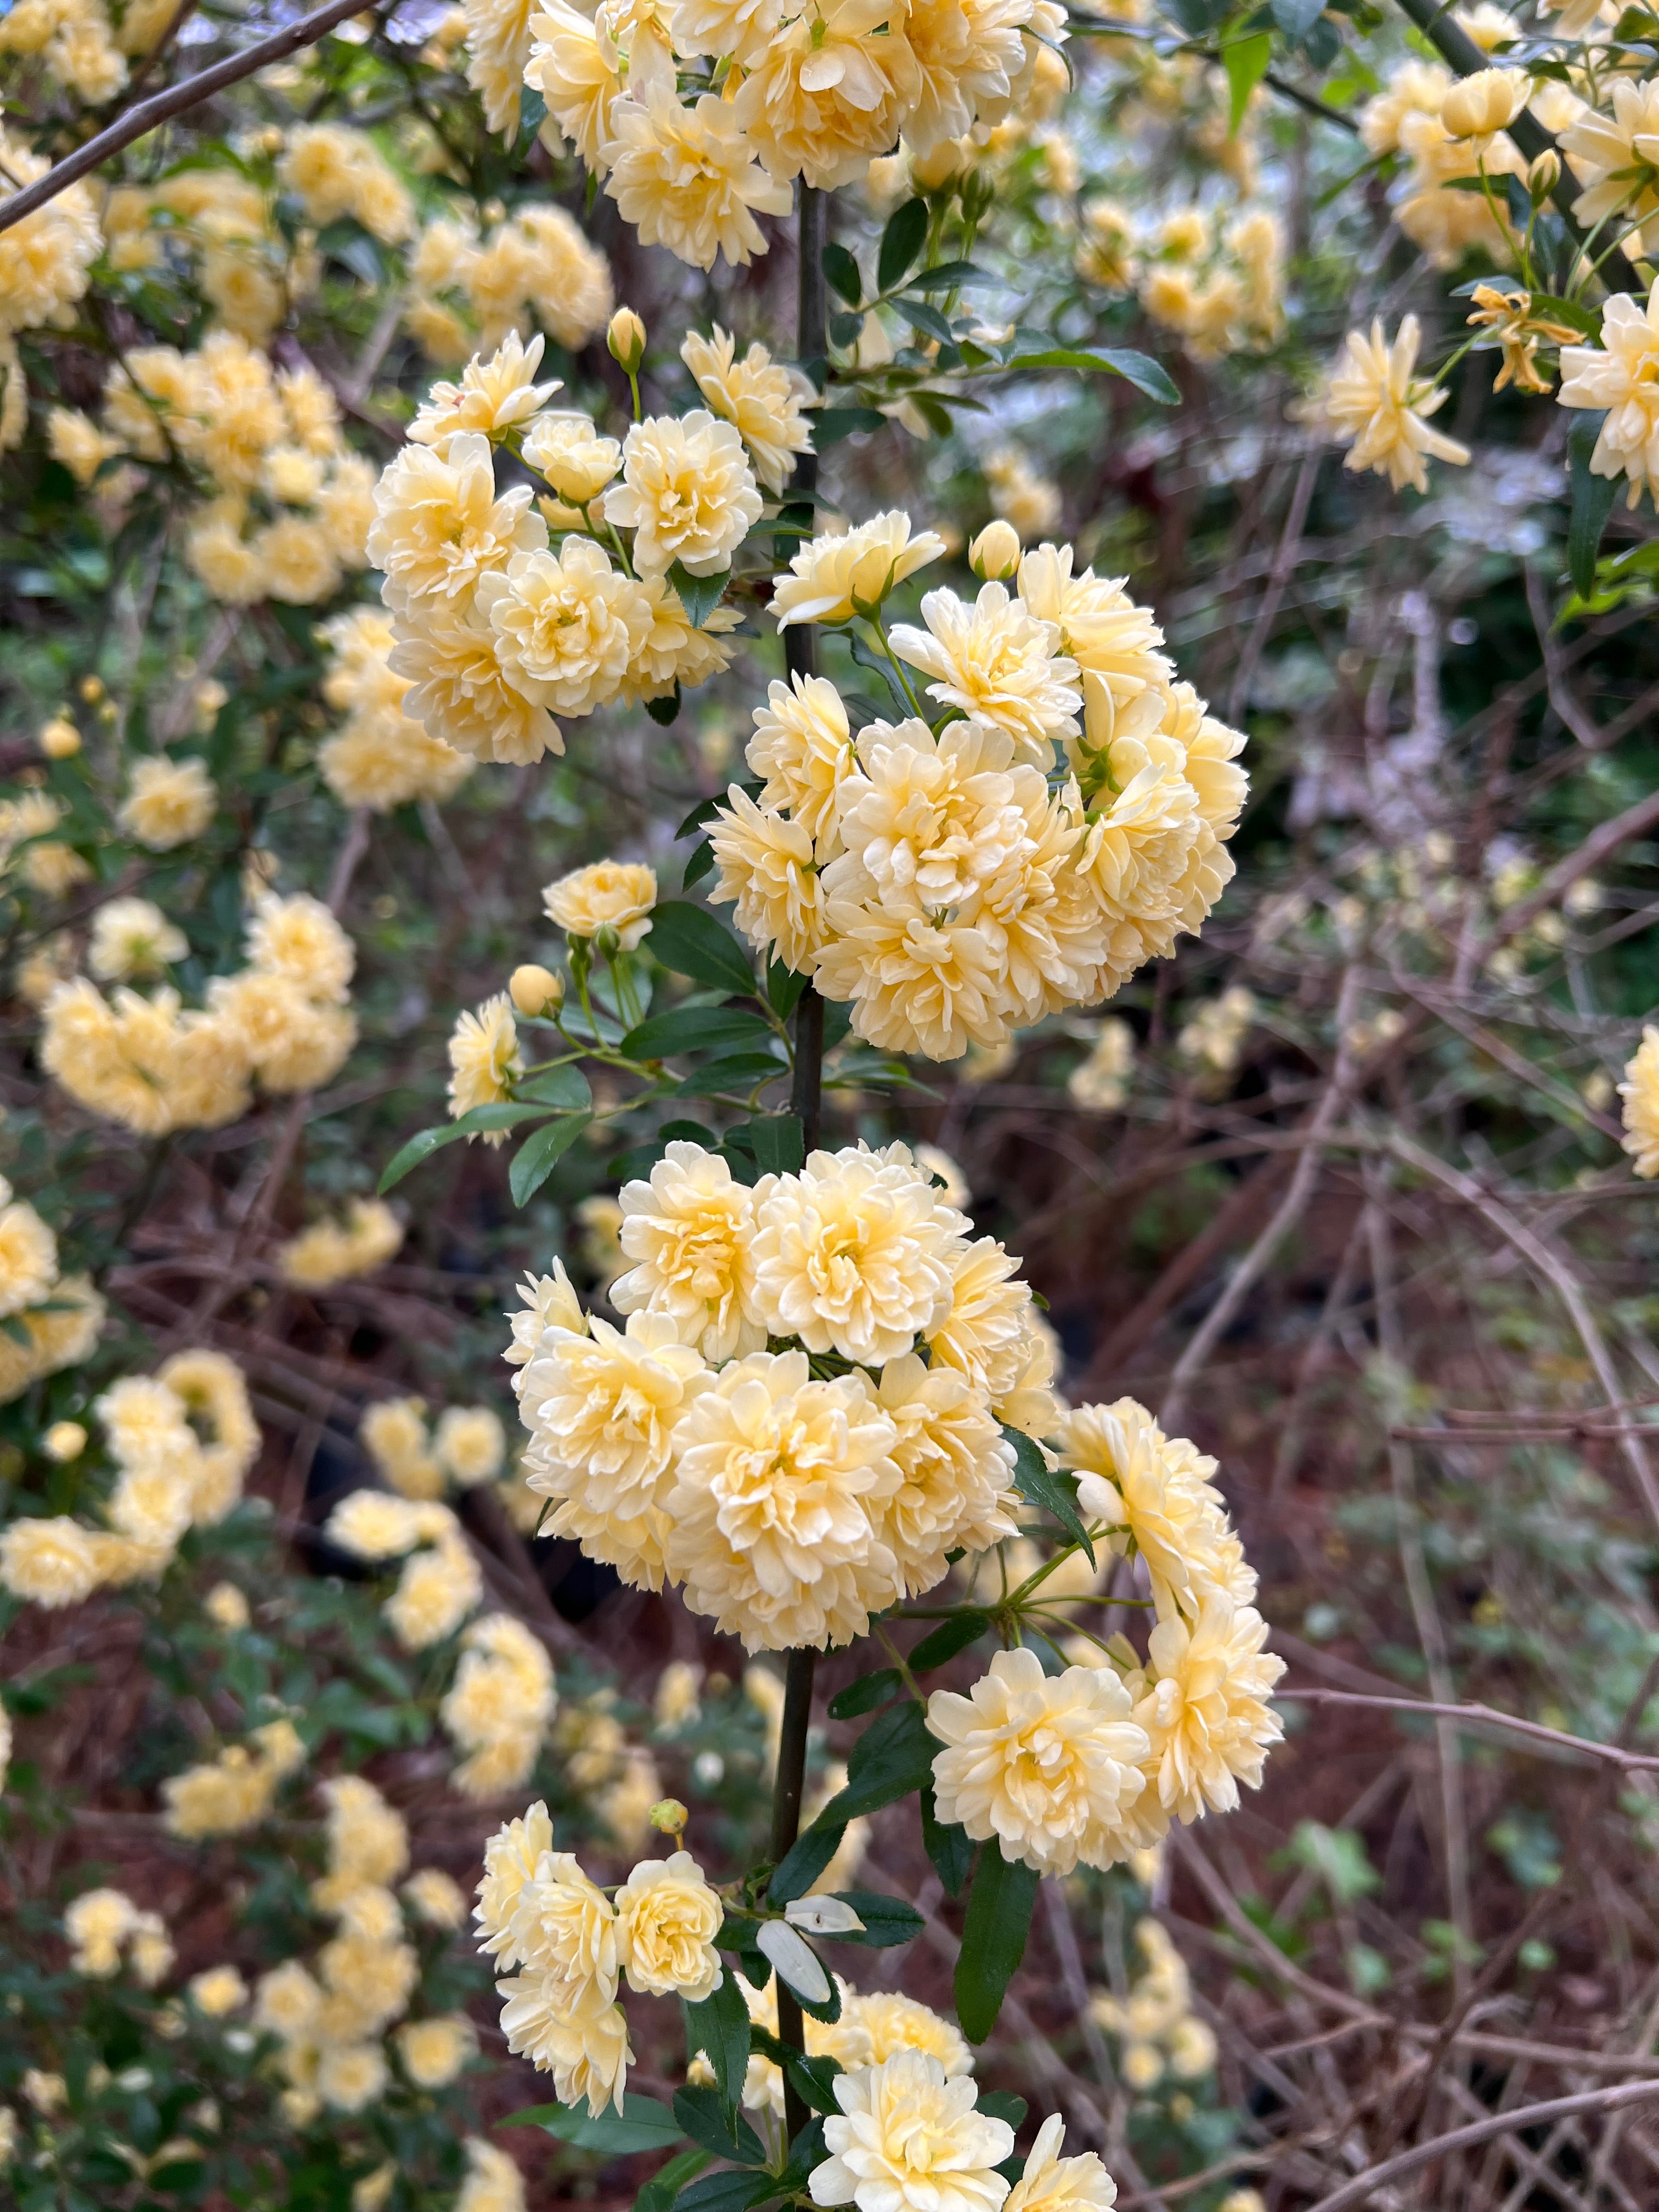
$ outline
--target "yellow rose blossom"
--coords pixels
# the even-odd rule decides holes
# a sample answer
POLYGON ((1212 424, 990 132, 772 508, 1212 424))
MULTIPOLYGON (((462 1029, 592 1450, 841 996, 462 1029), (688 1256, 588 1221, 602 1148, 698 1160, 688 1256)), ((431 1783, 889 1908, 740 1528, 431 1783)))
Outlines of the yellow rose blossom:
POLYGON ((655 872, 647 865, 603 861, 576 871, 544 887, 544 908, 548 918, 573 938, 592 939, 603 930, 612 931, 621 949, 633 951, 651 930, 650 916, 659 897, 655 872))

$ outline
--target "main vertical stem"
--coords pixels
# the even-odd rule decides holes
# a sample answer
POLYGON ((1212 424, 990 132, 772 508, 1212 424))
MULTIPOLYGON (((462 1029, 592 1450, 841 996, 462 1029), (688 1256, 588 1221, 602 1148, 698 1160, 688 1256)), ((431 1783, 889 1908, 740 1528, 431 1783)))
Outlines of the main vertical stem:
MULTIPOLYGON (((816 1654, 805 1649, 789 1651, 772 1812, 769 1854, 775 1863, 785 1856, 799 1835, 816 1654)), ((822 262, 825 235, 825 196, 802 181, 799 184, 797 362, 815 380, 825 356, 825 296, 822 262)), ((820 1139, 824 1003, 810 983, 798 1001, 794 1021, 795 1061, 792 1099, 808 1154, 817 1148, 820 1139)), ((812 625, 795 624, 785 633, 786 664, 792 676, 811 677, 817 670, 816 635, 812 625)), ((777 1977, 779 2038, 787 2046, 805 2050, 801 2007, 777 1977)), ((784 2083, 785 2140, 793 2142, 811 2116, 786 2073, 784 2083)), ((809 496, 817 489, 818 464, 816 453, 799 457, 792 489, 809 496)))

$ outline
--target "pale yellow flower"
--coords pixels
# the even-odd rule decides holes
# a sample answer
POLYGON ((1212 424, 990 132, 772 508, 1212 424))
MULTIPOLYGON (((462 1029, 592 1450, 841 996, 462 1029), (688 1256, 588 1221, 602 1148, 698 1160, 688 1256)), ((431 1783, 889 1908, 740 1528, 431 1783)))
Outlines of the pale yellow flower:
POLYGON ((226 1964, 198 1972, 186 1985, 186 1994, 194 2008, 205 2017, 220 2018, 239 2008, 248 2001, 249 1990, 241 1973, 234 1966, 226 1964))
POLYGON ((792 556, 789 573, 775 580, 769 611, 776 617, 780 629, 798 622, 836 623, 852 620, 855 610, 873 609, 902 580, 945 552, 945 540, 932 531, 911 536, 909 517, 899 510, 886 512, 842 534, 815 537, 792 556))
POLYGON ((319 2053, 315 2086, 325 2104, 337 2111, 355 2115, 379 2100, 389 2085, 390 2075, 384 2054, 378 2045, 366 2042, 325 2045, 319 2053))
POLYGON ((547 545, 546 526, 532 510, 530 488, 520 485, 496 497, 489 439, 477 432, 464 432, 449 438, 441 453, 424 445, 406 445, 383 472, 375 493, 376 520, 368 538, 368 558, 407 600, 430 596, 465 605, 483 576, 505 568, 515 556, 532 555, 547 545))
POLYGON ((390 670, 410 684, 404 703, 408 716, 423 726, 428 739, 471 759, 526 765, 564 750, 562 732, 544 706, 527 696, 505 674, 489 626, 445 611, 439 603, 425 601, 416 622, 399 628, 398 641, 390 657, 390 670))
POLYGON ((436 1868, 420 1869, 404 1883, 402 1893, 418 1917, 432 1927, 449 1930, 459 1929, 468 1917, 465 1895, 452 1878, 436 1868))
POLYGON ((1590 463, 1592 474, 1615 480, 1622 474, 1629 479, 1627 506, 1636 507, 1644 492, 1659 483, 1659 285, 1655 285, 1645 307, 1627 295, 1615 295, 1603 305, 1600 344, 1563 347, 1558 403, 1569 408, 1606 410, 1590 463))
POLYGON ((708 896, 714 903, 734 902, 736 925, 750 943, 800 974, 812 974, 828 937, 823 886, 817 869, 813 838, 805 824, 757 804, 738 785, 728 787, 727 805, 716 809, 710 825, 710 844, 717 872, 708 896))
POLYGON ((713 413, 736 426, 750 453, 760 483, 780 494, 793 471, 797 456, 811 451, 811 429, 804 410, 819 404, 816 389, 801 371, 775 362, 766 349, 756 342, 738 361, 732 337, 716 323, 708 339, 690 331, 681 344, 681 356, 713 413))
POLYGON ((246 935, 247 958, 252 968, 287 976, 313 999, 343 1001, 356 964, 356 947, 328 906, 303 893, 283 899, 268 894, 256 902, 246 935))
POLYGON ((1160 1620, 1150 1633, 1148 1665, 1139 1680, 1133 1717, 1151 1741, 1146 1764, 1150 1814, 1153 1791, 1164 1813, 1187 1822, 1201 1817, 1206 1810, 1231 1811, 1238 1802, 1240 1783, 1258 1787, 1268 1748, 1282 1736, 1282 1727, 1267 1701, 1284 1669, 1284 1661, 1263 1650, 1268 1626, 1254 1609, 1218 1595, 1206 1598, 1195 1622, 1176 1618, 1160 1620))
POLYGON ((46 1297, 56 1279, 58 1270, 57 1237, 33 1206, 23 1201, 10 1201, 9 1186, 0 1178, 0 1318, 9 1316, 46 1297))
POLYGON ((172 924, 152 902, 135 896, 112 899, 100 908, 93 922, 87 963, 89 972, 101 981, 121 981, 155 974, 188 957, 189 946, 183 932, 172 924))
POLYGON ((890 633, 893 651, 935 680, 927 687, 933 697, 1005 732, 1022 754, 1046 768, 1054 740, 1077 733, 1079 699, 1077 663, 1060 652, 1058 627, 1033 615, 999 582, 984 583, 971 608, 946 589, 928 592, 921 603, 926 629, 900 624, 890 633))
POLYGON ((1072 1070, 1067 1079, 1067 1094, 1087 1112, 1113 1113, 1121 1110, 1126 1102, 1135 1056, 1135 1035, 1129 1023, 1118 1017, 1107 1017, 1097 1024, 1094 1043, 1088 1055, 1072 1070))
POLYGON ((802 174, 811 187, 832 190, 858 179, 872 157, 889 152, 921 90, 921 75, 903 29, 904 14, 887 0, 823 0, 775 31, 744 80, 734 103, 735 119, 773 175, 786 179, 802 174))
POLYGON ((573 143, 575 150, 591 169, 606 166, 603 150, 611 136, 611 114, 622 90, 617 54, 608 36, 602 40, 593 20, 557 0, 530 18, 531 52, 524 71, 525 82, 543 93, 552 124, 573 143))
POLYGON ((418 2087, 428 2089, 442 2087, 457 2077, 477 2048, 477 2037, 471 2023, 464 2014, 449 2014, 406 2023, 398 2030, 396 2039, 399 2061, 409 2079, 418 2087))
POLYGON ((834 842, 840 791, 856 765, 846 705, 829 679, 795 673, 788 684, 775 681, 769 687, 765 706, 753 709, 754 732, 745 750, 750 772, 763 781, 758 805, 773 812, 785 808, 813 842, 834 842))
POLYGON ((949 2080, 939 2061, 921 2051, 905 2049, 881 2063, 836 2075, 833 2087, 839 2111, 823 2123, 827 2157, 811 2171, 808 2187, 814 2204, 827 2207, 855 2205, 858 2212, 999 2212, 1010 2186, 997 2169, 1014 2151, 1013 2130, 1006 2123, 977 2112, 975 2084, 965 2075, 949 2080))
POLYGON ((530 51, 530 0, 465 0, 467 82, 482 94, 488 128, 512 141, 518 134, 520 111, 520 93, 530 51))
POLYGON ((1013 1457, 983 1394, 962 1374, 943 1365, 932 1369, 908 1353, 883 1366, 877 1397, 897 1432, 890 1455, 902 1478, 900 1488, 881 1501, 876 1531, 894 1556, 905 1596, 918 1595, 943 1581, 954 1553, 981 1551, 1017 1533, 1012 1493, 1013 1457))
POLYGON ((645 1180, 629 1182, 619 1193, 623 1217, 619 1235, 623 1255, 634 1264, 611 1285, 610 1302, 624 1315, 643 1309, 672 1318, 680 1340, 713 1364, 764 1348, 766 1325, 753 1308, 750 1249, 754 1231, 754 1193, 733 1177, 726 1160, 691 1142, 674 1140, 645 1180))
POLYGON ((500 2023, 510 2052, 529 2057, 537 2068, 551 2071, 556 2100, 568 2106, 583 2099, 596 2118, 611 2104, 622 2108, 628 2066, 632 2061, 625 2017, 620 2007, 591 1993, 573 2006, 567 1985, 553 1978, 528 1972, 496 1984, 505 2000, 500 2023))
POLYGON ((439 1462, 459 1486, 468 1487, 492 1479, 500 1473, 505 1460, 506 1437, 499 1417, 489 1407, 448 1407, 440 1418, 434 1437, 434 1449, 439 1462))
POLYGON ((149 850, 167 851, 200 835, 213 818, 217 796, 204 762, 194 757, 175 759, 151 756, 136 761, 132 768, 128 794, 117 813, 117 823, 149 850))
POLYGON ((626 1581, 653 1589, 661 1584, 668 1528, 665 1506, 673 1475, 674 1426, 708 1380, 701 1354, 680 1342, 674 1322, 666 1314, 635 1310, 622 1332, 595 1316, 591 1336, 551 1329, 522 1373, 520 1412, 533 1439, 522 1464, 530 1489, 558 1502, 549 1523, 554 1532, 575 1537, 590 1554, 616 1566, 626 1581))
POLYGON ((896 1563, 872 1531, 871 1510, 899 1480, 890 1454, 896 1433, 859 1374, 823 1382, 811 1379, 805 1353, 757 1353, 729 1364, 691 1401, 672 1432, 675 1478, 665 1501, 665 1548, 669 1575, 684 1583, 687 1602, 753 1650, 847 1641, 866 1632, 869 1615, 890 1604, 896 1592, 896 1563))
POLYGON ((1103 1522, 1116 1551, 1133 1549, 1146 1563, 1164 1610, 1176 1604, 1194 1614, 1205 1596, 1220 1590, 1243 1604, 1254 1600, 1256 1582, 1228 1524, 1222 1499, 1212 1481, 1217 1463, 1183 1438, 1168 1437, 1145 1407, 1126 1397, 1109 1406, 1083 1406, 1066 1413, 1057 1433, 1061 1462, 1079 1473, 1079 1505, 1088 1521, 1103 1522))
POLYGON ((962 1249, 965 1218, 945 1205, 929 1179, 919 1172, 907 1147, 896 1144, 879 1152, 860 1146, 811 1155, 799 1175, 778 1176, 759 1198, 751 1257, 754 1307, 772 1335, 798 1337, 811 1352, 836 1352, 860 1364, 877 1364, 909 1352, 950 1310, 952 1267, 962 1249))
POLYGON ((481 580, 476 603, 494 632, 495 652, 507 680, 530 702, 556 713, 584 716, 617 694, 650 627, 649 605, 638 582, 614 569, 604 550, 589 538, 571 536, 556 554, 545 550, 518 555, 504 572, 481 580))
POLYGON ((1116 2201, 1115 2185, 1097 2154, 1089 2151, 1068 2159, 1060 2156, 1065 2133, 1064 2121, 1057 2115, 1045 2120, 1024 2162, 1022 2174, 1006 2201, 1005 2212, 1109 2212, 1116 2201))
MULTIPOLYGON (((452 1118, 459 1118, 478 1105, 501 1102, 508 1096, 511 1085, 522 1072, 524 1065, 508 997, 502 993, 483 1003, 475 1012, 462 1012, 449 1041, 448 1054, 452 1073, 447 1091, 452 1118)), ((485 1132, 486 1141, 499 1145, 506 1133, 485 1132)))
POLYGON ((691 1856, 682 1850, 662 1860, 646 1860, 636 1866, 615 1898, 618 1955, 630 1988, 643 1994, 678 1995, 687 2002, 701 2002, 721 1985, 724 1973, 714 1943, 721 1927, 725 1908, 691 1856))
POLYGON ((1633 1159, 1635 1174, 1643 1180, 1659 1176, 1659 1027, 1644 1026, 1639 1048, 1623 1070, 1625 1079, 1617 1088, 1623 1101, 1623 1148, 1633 1159))
POLYGON ((1148 1756, 1148 1732, 1133 1716, 1128 1692, 1109 1668, 1069 1667, 1058 1677, 1047 1677, 1035 1652, 1024 1648, 999 1653, 969 1697, 938 1691, 928 1698, 927 1726, 945 1747, 933 1761, 939 1819, 960 1822, 975 1839, 995 1842, 1004 1856, 1048 1874, 1068 1874, 1079 1864, 1109 1867, 1139 1837, 1132 1826, 1145 1784, 1140 1767, 1148 1756))
POLYGON ((634 559, 641 569, 661 571, 678 561, 691 574, 702 575, 726 568, 750 526, 759 518, 762 504, 738 429, 702 410, 695 410, 680 417, 651 417, 631 427, 623 445, 623 479, 605 495, 602 511, 608 521, 635 531, 634 559))
POLYGON ((1408 483, 1419 491, 1427 491, 1426 456, 1464 466, 1471 458, 1468 447, 1430 428, 1427 419, 1448 397, 1443 388, 1413 374, 1421 334, 1416 316, 1407 315, 1391 346, 1384 340, 1381 321, 1374 321, 1369 338, 1354 331, 1346 336, 1346 352, 1331 372, 1322 398, 1323 415, 1337 441, 1351 447, 1344 466, 1386 475, 1395 491, 1408 483))
POLYGON ((100 1582, 96 1554, 91 1534, 71 1517, 61 1516, 48 1519, 18 1517, 0 1532, 0 1584, 13 1596, 53 1610, 83 1601, 100 1582))
POLYGON ((459 383, 434 383, 407 432, 414 442, 435 447, 457 433, 479 434, 493 440, 527 423, 562 386, 556 378, 538 385, 534 381, 545 343, 538 334, 526 346, 518 331, 509 331, 491 356, 473 356, 459 383))
POLYGON ((523 458, 550 483, 561 499, 580 507, 588 503, 611 482, 621 465, 622 447, 617 441, 599 435, 590 418, 579 414, 551 411, 538 417, 528 429, 522 445, 523 458))
POLYGON ((1608 82, 1612 114, 1586 110, 1559 137, 1560 149, 1584 188, 1574 204, 1573 212, 1581 224, 1591 229, 1613 219, 1620 234, 1633 219, 1637 226, 1634 243, 1650 252, 1659 238, 1659 76, 1640 81, 1616 75, 1608 82))
POLYGON ((658 901, 657 877, 650 866, 606 860, 577 870, 545 886, 543 906, 550 920, 572 937, 592 939, 605 929, 613 933, 621 949, 633 951, 651 930, 650 915, 658 901))
POLYGON ((745 266, 767 246, 756 215, 785 216, 793 204, 789 185, 763 168, 731 103, 708 93, 687 108, 668 86, 653 82, 611 103, 602 156, 610 171, 605 189, 645 244, 663 246, 685 263, 707 270, 722 252, 730 266, 745 266))

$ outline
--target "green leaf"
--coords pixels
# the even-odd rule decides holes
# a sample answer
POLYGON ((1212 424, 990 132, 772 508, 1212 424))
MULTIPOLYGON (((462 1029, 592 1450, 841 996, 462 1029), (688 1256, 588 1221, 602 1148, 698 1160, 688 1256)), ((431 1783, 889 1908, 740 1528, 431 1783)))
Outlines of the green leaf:
POLYGON ((538 89, 526 86, 520 92, 520 149, 526 152, 531 141, 535 137, 548 112, 545 98, 538 89))
POLYGON ((816 1824, 799 1837, 778 1865, 768 1882, 768 1902, 778 1908, 808 1893, 833 1859, 845 1832, 840 1824, 820 1829, 816 1824))
POLYGON ((669 2212, 678 2192, 708 2165, 708 2153, 698 2148, 683 2152, 668 2160, 641 2191, 635 2202, 634 2212, 669 2212))
POLYGON ((874 1719, 859 1740, 848 1760, 849 1784, 819 1813, 813 1829, 842 1826, 854 1817, 874 1812, 931 1782, 933 1761, 940 1747, 927 1729, 923 1708, 912 1698, 874 1719))
POLYGON ((1024 2124, 1029 2107, 1026 2100, 1014 2093, 994 2091, 979 2095, 975 2101, 977 2110, 991 2118, 1002 2120, 1016 2130, 1024 2124))
POLYGON ((1287 37, 1297 40, 1305 36, 1324 11, 1325 0, 1270 0, 1271 9, 1275 23, 1287 37))
POLYGON ((861 275, 854 256, 843 246, 832 242, 823 247, 821 257, 823 275, 831 289, 852 308, 857 309, 862 303, 863 290, 861 275))
POLYGON ((929 216, 925 201, 914 198, 899 207, 890 218, 882 234, 878 258, 878 289, 884 294, 892 291, 907 275, 921 254, 927 240, 929 216))
POLYGON ((1003 1435, 1015 1451, 1015 1486, 1022 1498, 1057 1520, 1072 1540, 1080 1544, 1091 1565, 1097 1564, 1093 1547, 1077 1509, 1077 1483, 1074 1475, 1048 1468, 1039 1446, 1022 1431, 1003 1425, 1003 1435))
POLYGON ((536 1131, 518 1151, 509 1169, 509 1188, 515 1204, 522 1207, 547 1179, 559 1159, 593 1120, 590 1111, 560 1117, 536 1131))
POLYGON ((829 1700, 828 1711, 830 1717, 843 1721, 861 1716, 891 1699, 902 1688, 902 1677, 895 1668, 883 1668, 863 1676, 848 1684, 829 1700))
POLYGON ((399 1149, 384 1170, 377 1188, 382 1195, 440 1148, 481 1132, 508 1129, 525 1121, 545 1118, 549 1109, 546 1104, 500 1102, 474 1109, 454 1122, 419 1131, 399 1149))
POLYGON ((647 945, 659 964, 701 983, 746 997, 756 994, 756 979, 748 957, 730 929, 706 909, 686 902, 668 902, 655 908, 647 945))
POLYGON ((989 1614, 981 1612, 969 1612, 945 1620, 921 1640, 909 1656, 908 1662, 914 1673, 923 1673, 939 1667, 981 1638, 992 1625, 989 1614))
POLYGON ((788 1019, 805 988, 809 979, 788 968, 784 963, 775 958, 769 962, 766 977, 767 998, 774 1011, 781 1019, 788 1019))
POLYGON ((748 1125, 757 1166, 761 1173, 793 1174, 799 1171, 805 1158, 804 1133, 799 1118, 792 1113, 755 1117, 748 1125))
POLYGON ((682 2190, 674 2202, 673 2212, 744 2212, 745 2208, 775 2191, 771 2175, 739 2166, 708 2173, 682 2190))
POLYGON ((811 2111, 830 2115, 839 2110, 834 2094, 834 2080, 843 2070, 839 2061, 825 2053, 810 2057, 786 2045, 763 2028, 752 2030, 753 2048, 785 2069, 811 2111))
POLYGON ((550 2103, 518 2112, 497 2124, 533 2124, 574 2147, 619 2156, 662 2148, 682 2141, 685 2131, 670 2109, 657 2100, 641 2095, 627 2094, 620 2114, 610 2109, 596 2118, 585 2106, 569 2107, 550 2103))
MULTIPOLYGON (((907 297, 903 303, 903 312, 914 327, 921 329, 944 346, 954 343, 954 335, 944 315, 931 305, 917 299, 907 297)), ((912 393, 912 404, 918 404, 933 395, 912 393)), ((948 430, 948 416, 944 426, 948 430)))
POLYGON ((937 1814, 934 1792, 930 1784, 921 1791, 921 1826, 924 1847, 946 1893, 953 1898, 960 1894, 972 1869, 975 1847, 961 1824, 939 1822, 937 1814))
POLYGON ((966 259, 955 259, 933 267, 913 277, 904 289, 906 292, 928 292, 1000 284, 1003 280, 966 259))
MULTIPOLYGON (((811 2172, 825 2159, 826 2150, 822 2119, 814 2117, 799 2132, 791 2145, 787 2162, 776 2181, 776 2193, 784 2197, 808 2197, 811 2172)), ((792 2075, 798 2071, 794 2066, 787 2069, 792 2075)))
POLYGON ((770 1042, 774 1032, 760 1017, 733 1007, 684 1006, 646 1019, 623 1039, 622 1051, 631 1059, 654 1060, 683 1055, 694 1050, 763 1045, 770 1042))
POLYGON ((701 629, 721 599, 730 579, 730 568, 706 575, 692 575, 678 559, 666 571, 667 580, 678 597, 692 628, 701 629))
POLYGON ((1270 33, 1264 31, 1223 44, 1221 57, 1230 88, 1229 136, 1236 137, 1254 91, 1265 75, 1271 61, 1272 40, 1270 33))
POLYGON ((812 433, 815 449, 821 452, 852 435, 882 429, 887 418, 877 409, 866 405, 823 408, 812 414, 812 433))
POLYGON ((743 2088, 750 2052, 750 2022, 747 2008, 734 1974, 726 1971, 719 1987, 707 2000, 684 2005, 689 2053, 702 2050, 713 2067, 728 2128, 735 2128, 737 2106, 743 2088))
POLYGON ((672 726, 678 718, 682 707, 682 693, 680 685, 677 678, 672 692, 667 696, 651 698, 644 702, 647 714, 655 722, 664 727, 672 726))
POLYGON ((1039 1881, 1038 1875, 1023 1864, 1006 1860, 994 1840, 981 1847, 975 1864, 955 1978, 956 2008, 962 2031, 971 2043, 982 2043, 994 2027, 1006 1988, 1024 1954, 1039 1881))
POLYGON ((1577 412, 1568 435, 1571 501, 1568 542, 1568 568, 1571 582, 1581 597, 1588 598, 1595 589, 1596 556, 1616 494, 1617 480, 1591 474, 1590 462, 1604 417, 1601 412, 1577 412))
POLYGON ((678 2090, 673 2100, 673 2117, 683 2132, 720 2157, 740 2165, 758 2166, 765 2164, 765 2148, 748 2121, 739 2112, 734 2117, 735 2124, 730 2124, 717 2091, 706 2086, 689 2086, 678 2090))
POLYGON ((1165 404, 1178 404, 1181 394, 1166 371, 1155 360, 1135 350, 1121 349, 1087 350, 1067 348, 1054 348, 1022 355, 1006 365, 1011 369, 1054 367, 1122 376, 1149 398, 1165 404))
POLYGON ((682 889, 688 891, 714 869, 715 858, 711 842, 705 838, 694 849, 685 865, 683 874, 682 889))
POLYGON ((830 1940, 851 1942, 878 1948, 894 1948, 914 1940, 926 1926, 922 1916, 907 1901, 882 1893, 848 1889, 836 1893, 857 1913, 864 1923, 863 1932, 830 1940))
POLYGON ((677 1095, 693 1098, 725 1094, 745 1096, 766 1081, 787 1076, 789 1071, 781 1059, 771 1054, 753 1052, 727 1054, 708 1063, 680 1083, 677 1095))
POLYGON ((518 1086, 520 1097, 570 1111, 581 1110, 592 1104, 591 1087, 586 1076, 574 1064, 564 1064, 545 1071, 518 1086))

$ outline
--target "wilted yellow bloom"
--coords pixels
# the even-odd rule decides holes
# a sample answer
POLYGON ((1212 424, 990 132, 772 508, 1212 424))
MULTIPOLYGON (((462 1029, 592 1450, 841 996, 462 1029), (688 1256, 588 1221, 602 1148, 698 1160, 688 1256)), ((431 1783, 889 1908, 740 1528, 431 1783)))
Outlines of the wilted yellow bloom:
POLYGON ((1323 414, 1337 440, 1352 447, 1344 466, 1386 475, 1395 491, 1408 483, 1419 491, 1427 491, 1426 456, 1465 466, 1470 459, 1468 448, 1430 428, 1426 419, 1445 402, 1445 390, 1413 374, 1421 335, 1416 316, 1407 315, 1391 346, 1384 340, 1381 321, 1374 322, 1368 339, 1357 331, 1348 333, 1346 353, 1331 373, 1322 396, 1323 414))

